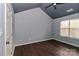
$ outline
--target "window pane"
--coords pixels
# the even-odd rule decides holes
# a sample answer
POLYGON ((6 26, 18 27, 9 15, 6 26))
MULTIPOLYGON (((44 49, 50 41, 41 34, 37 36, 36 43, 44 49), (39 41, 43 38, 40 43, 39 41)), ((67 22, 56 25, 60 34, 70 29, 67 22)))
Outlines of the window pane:
POLYGON ((61 36, 68 36, 69 28, 69 20, 65 20, 67 21, 62 21, 60 24, 61 28, 60 26, 60 32, 61 36))
POLYGON ((73 19, 75 20, 70 20, 70 37, 79 38, 79 19, 73 19))

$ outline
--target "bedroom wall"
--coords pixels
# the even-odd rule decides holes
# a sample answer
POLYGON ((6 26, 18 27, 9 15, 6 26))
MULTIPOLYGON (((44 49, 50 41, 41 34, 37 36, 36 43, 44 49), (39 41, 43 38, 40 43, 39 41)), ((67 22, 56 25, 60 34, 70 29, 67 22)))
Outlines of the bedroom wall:
POLYGON ((79 18, 79 13, 77 13, 75 14, 63 17, 56 19, 52 20, 52 22, 53 26, 52 24, 53 31, 52 29, 53 34, 52 32, 53 38, 54 38, 59 41, 61 41, 72 45, 77 46, 79 47, 79 39, 72 38, 60 36, 60 22, 65 20, 72 19, 79 18))
POLYGON ((50 21, 52 21, 51 17, 50 17, 44 12, 39 8, 36 8, 32 9, 20 12, 15 14, 15 18, 14 23, 15 23, 14 28, 14 37, 15 41, 14 39, 15 44, 14 42, 15 45, 23 44, 27 44, 41 41, 50 40, 47 38, 50 38, 52 33, 51 28, 52 30, 51 26, 52 28, 52 22, 50 21))

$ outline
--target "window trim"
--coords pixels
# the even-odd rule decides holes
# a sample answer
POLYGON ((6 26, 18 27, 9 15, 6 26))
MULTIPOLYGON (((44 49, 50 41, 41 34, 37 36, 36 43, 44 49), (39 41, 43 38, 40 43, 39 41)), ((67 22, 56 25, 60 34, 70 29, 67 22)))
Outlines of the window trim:
POLYGON ((65 35, 61 35, 61 29, 62 29, 60 24, 60 34, 62 37, 66 37, 74 39, 79 39, 79 38, 71 37, 70 33, 71 34, 70 32, 72 31, 70 31, 71 29, 70 25, 71 27, 70 23, 71 25, 70 21, 73 19, 66 20, 69 22, 68 25, 69 29, 68 27, 68 35, 64 36, 65 35))

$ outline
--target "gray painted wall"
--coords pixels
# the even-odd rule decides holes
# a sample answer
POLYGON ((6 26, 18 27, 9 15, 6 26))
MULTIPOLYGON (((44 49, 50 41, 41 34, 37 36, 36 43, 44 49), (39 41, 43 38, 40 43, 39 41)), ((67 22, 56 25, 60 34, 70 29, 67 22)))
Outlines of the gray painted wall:
POLYGON ((4 39, 4 35, 3 34, 4 33, 4 4, 0 3, 0 56, 3 56, 5 54, 5 51, 4 48, 5 46, 4 45, 5 45, 5 43, 4 40, 6 40, 4 39), (1 33, 2 33, 2 36, 1 33), (2 33, 3 32, 3 33, 2 33))
POLYGON ((52 24, 53 31, 52 29, 53 34, 52 32, 53 38, 56 38, 57 40, 65 42, 70 43, 74 45, 79 46, 79 39, 72 38, 66 37, 64 37, 60 36, 60 22, 65 20, 72 19, 79 18, 79 13, 77 13, 75 14, 63 17, 56 19, 52 20, 52 22, 53 26, 52 24))
POLYGON ((32 42, 36 42, 43 41, 50 37, 51 37, 51 32, 52 34, 51 29, 52 25, 51 21, 52 21, 51 17, 50 17, 44 12, 39 8, 35 8, 33 9, 32 9, 25 11, 20 12, 15 14, 15 21, 14 19, 15 23, 14 36, 15 40, 14 41, 15 45, 22 44, 26 44, 32 42))

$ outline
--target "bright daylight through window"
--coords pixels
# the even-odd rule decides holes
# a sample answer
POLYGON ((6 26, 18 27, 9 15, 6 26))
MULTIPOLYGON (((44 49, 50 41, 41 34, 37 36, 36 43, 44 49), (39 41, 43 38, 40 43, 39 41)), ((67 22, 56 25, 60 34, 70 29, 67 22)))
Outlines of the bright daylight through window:
POLYGON ((72 20, 68 20, 60 22, 60 34, 61 36, 65 36, 74 38, 78 38, 79 40, 79 19, 70 19, 72 20))

